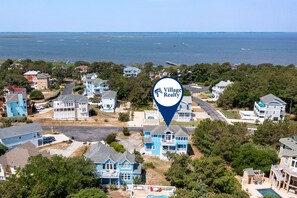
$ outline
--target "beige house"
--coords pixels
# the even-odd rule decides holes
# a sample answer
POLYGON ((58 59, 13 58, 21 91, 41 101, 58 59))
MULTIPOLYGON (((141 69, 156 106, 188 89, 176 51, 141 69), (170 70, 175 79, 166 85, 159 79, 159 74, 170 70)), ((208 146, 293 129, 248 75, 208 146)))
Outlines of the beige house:
POLYGON ((50 79, 50 75, 45 73, 40 73, 42 74, 37 74, 37 78, 34 81, 34 88, 38 90, 45 90, 49 88, 50 79))
POLYGON ((49 153, 45 151, 40 152, 35 146, 32 142, 27 142, 23 144, 16 147, 9 151, 5 154, 0 157, 0 181, 2 180, 6 180, 6 178, 12 175, 16 174, 16 172, 18 168, 24 168, 25 166, 28 162, 29 157, 34 156, 36 156, 40 154, 45 157, 50 157, 49 153))
POLYGON ((272 183, 272 185, 280 189, 280 188, 285 189, 288 193, 288 191, 292 191, 293 193, 297 193, 297 136, 292 136, 294 137, 283 138, 278 141, 282 144, 281 145, 279 154, 280 160, 280 164, 278 165, 272 165, 270 173, 270 179, 272 183))

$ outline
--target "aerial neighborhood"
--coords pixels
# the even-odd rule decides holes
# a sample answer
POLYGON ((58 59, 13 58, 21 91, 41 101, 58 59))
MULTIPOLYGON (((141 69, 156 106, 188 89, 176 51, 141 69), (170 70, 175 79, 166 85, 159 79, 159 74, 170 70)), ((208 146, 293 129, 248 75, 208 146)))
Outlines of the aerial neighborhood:
MULTIPOLYGON (((78 61, 74 63, 21 60, 9 60, 1 63, 0 71, 7 73, 4 82, 1 76, 0 115, 0 192, 9 185, 30 185, 24 192, 26 196, 38 190, 37 182, 48 185, 48 189, 55 188, 46 182, 43 172, 53 171, 53 183, 59 182, 55 178, 70 178, 86 188, 93 188, 104 197, 142 197, 146 198, 157 197, 219 197, 224 194, 231 198, 264 197, 262 193, 287 198, 297 196, 297 136, 296 107, 297 103, 293 89, 285 88, 296 81, 280 81, 286 78, 296 78, 297 70, 288 67, 278 68, 274 66, 242 65, 234 69, 230 63, 224 63, 224 72, 215 64, 206 66, 202 64, 173 66, 156 66, 150 62, 142 65, 126 66, 109 62, 92 62, 78 61), (171 123, 167 126, 161 112, 152 96, 152 88, 156 80, 165 77, 177 78, 184 88, 184 94, 174 114, 171 123), (254 78, 276 80, 262 70, 269 66, 271 73, 282 73, 277 82, 283 82, 282 89, 268 83, 259 87, 248 78, 252 69, 254 78), (66 173, 61 167, 68 167, 66 173), (237 79, 236 75, 245 77, 237 79)), ((65 183, 61 188, 66 189, 70 186, 73 190, 77 185, 65 183)), ((60 197, 59 193, 49 197, 60 197)), ((74 190, 65 194, 78 193, 74 190)))

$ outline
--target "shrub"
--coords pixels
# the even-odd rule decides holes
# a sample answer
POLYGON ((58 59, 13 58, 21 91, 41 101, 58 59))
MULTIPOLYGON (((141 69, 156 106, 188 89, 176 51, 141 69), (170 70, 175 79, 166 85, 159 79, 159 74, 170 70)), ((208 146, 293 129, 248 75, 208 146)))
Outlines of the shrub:
POLYGON ((108 122, 108 119, 104 119, 104 122, 108 122))
POLYGON ((144 162, 144 160, 139 151, 136 151, 134 148, 135 162, 140 163, 140 164, 144 162))
POLYGON ((155 169, 155 165, 151 162, 147 162, 149 163, 144 163, 143 166, 145 169, 152 168, 150 169, 155 169))
POLYGON ((122 131, 125 136, 130 136, 130 132, 128 128, 127 127, 123 127, 123 130, 122 131))
POLYGON ((83 90, 79 90, 78 93, 78 94, 82 95, 84 91, 83 90))
POLYGON ((122 122, 128 122, 129 120, 129 113, 119 113, 119 117, 118 120, 122 122))
POLYGON ((6 146, 0 143, 0 156, 4 154, 5 154, 5 153, 8 149, 6 146))
POLYGON ((0 118, 0 122, 11 122, 9 123, 18 122, 23 122, 27 121, 27 117, 25 116, 16 116, 14 117, 4 117, 0 118))
POLYGON ((124 145, 122 145, 117 142, 112 142, 110 145, 115 151, 123 153, 126 151, 124 147, 122 146, 124 145))
POLYGON ((96 116, 97 114, 97 113, 93 108, 89 110, 89 115, 92 116, 96 116))
POLYGON ((116 141, 116 133, 111 133, 113 134, 109 134, 106 138, 105 141, 107 144, 111 144, 111 143, 116 141))
POLYGON ((33 90, 30 94, 30 99, 37 100, 44 99, 44 96, 42 92, 38 90, 33 90))

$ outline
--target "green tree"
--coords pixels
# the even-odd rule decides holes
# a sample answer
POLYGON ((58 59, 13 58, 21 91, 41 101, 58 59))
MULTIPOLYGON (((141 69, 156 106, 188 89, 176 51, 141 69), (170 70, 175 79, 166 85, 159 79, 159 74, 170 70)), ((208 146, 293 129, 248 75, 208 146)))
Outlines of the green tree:
POLYGON ((251 167, 255 169, 259 169, 268 174, 272 165, 277 163, 278 162, 278 158, 277 154, 275 150, 269 147, 265 147, 256 145, 252 143, 247 143, 249 144, 244 144, 240 149, 238 155, 234 160, 232 163, 233 168, 236 173, 242 175, 243 173, 243 169, 251 167))
POLYGON ((106 137, 105 141, 107 144, 111 144, 111 143, 116 141, 116 138, 117 134, 116 133, 112 133, 110 134, 106 137))
POLYGON ((68 194, 67 198, 107 198, 107 196, 103 190, 98 188, 84 188, 86 189, 81 189, 78 193, 69 195, 68 194))
POLYGON ((123 127, 122 131, 125 136, 130 136, 130 131, 128 127, 123 127))
POLYGON ((30 94, 30 99, 35 100, 45 99, 44 98, 44 97, 43 93, 39 90, 33 90, 30 94))
POLYGON ((0 143, 0 156, 4 154, 5 154, 5 153, 8 149, 6 146, 0 143))

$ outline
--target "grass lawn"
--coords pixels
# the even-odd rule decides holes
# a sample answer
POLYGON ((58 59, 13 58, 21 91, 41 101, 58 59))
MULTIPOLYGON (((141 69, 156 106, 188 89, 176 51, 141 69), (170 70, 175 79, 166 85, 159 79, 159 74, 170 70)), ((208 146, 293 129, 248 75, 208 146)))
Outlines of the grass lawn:
MULTIPOLYGON (((257 128, 259 126, 253 123, 248 123, 244 122, 247 126, 249 128, 257 128)), ((235 123, 237 122, 233 122, 231 123, 235 123)), ((241 123, 242 123, 242 122, 241 121, 241 123)))
MULTIPOLYGON (((198 120, 187 122, 178 122, 174 120, 172 120, 170 124, 171 125, 186 126, 197 126, 200 122, 200 120, 198 120)), ((165 122, 164 121, 160 123, 161 125, 165 125, 165 122)))
POLYGON ((240 116, 238 112, 237 111, 223 110, 219 110, 229 119, 240 119, 240 116))

